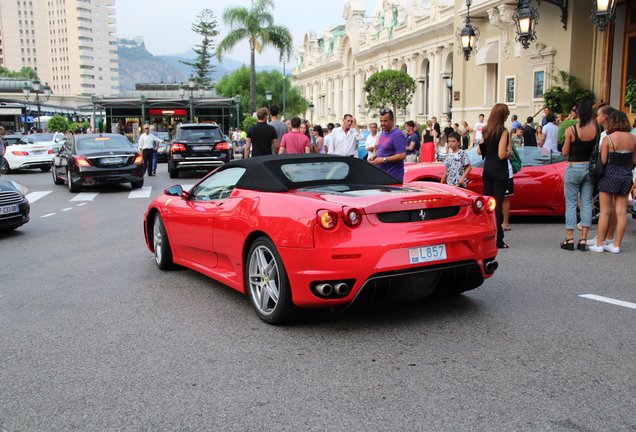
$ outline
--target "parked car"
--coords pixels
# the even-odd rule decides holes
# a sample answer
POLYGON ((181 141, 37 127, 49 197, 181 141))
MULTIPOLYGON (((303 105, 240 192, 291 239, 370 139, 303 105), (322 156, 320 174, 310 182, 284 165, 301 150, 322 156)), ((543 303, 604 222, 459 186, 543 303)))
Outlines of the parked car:
POLYGON ((144 230, 147 246, 154 254, 157 266, 164 271, 176 264, 191 268, 248 295, 256 314, 266 322, 278 325, 294 318, 297 308, 344 306, 363 299, 409 300, 436 294, 456 294, 479 287, 497 269, 496 226, 494 215, 494 199, 446 185, 425 183, 402 185, 394 178, 371 164, 357 158, 315 154, 311 155, 276 155, 234 160, 206 176, 187 192, 179 185, 168 188, 150 204, 144 219, 144 230))
POLYGON ((4 135, 3 138, 4 141, 7 146, 12 145, 18 143, 23 136, 24 135, 18 134, 12 134, 8 135, 4 135))
POLYGON ((27 169, 39 169, 44 172, 50 171, 55 151, 53 150, 52 141, 35 139, 30 137, 43 134, 32 134, 34 135, 23 136, 15 143, 7 145, 0 170, 4 174, 9 173, 14 170, 27 169))
POLYGON ((63 145, 66 140, 65 134, 58 132, 54 133, 39 133, 27 135, 22 135, 20 142, 31 144, 50 144, 52 148, 55 153, 59 152, 63 145))
POLYGON ((206 170, 210 170, 218 167, 230 161, 232 157, 231 145, 224 137, 218 125, 214 124, 185 124, 177 126, 175 137, 171 145, 168 160, 168 169, 170 178, 177 178, 181 171, 206 170))
POLYGON ((158 138, 162 140, 162 141, 159 145, 157 152, 157 162, 167 162, 169 153, 170 143, 170 136, 168 132, 156 132, 155 134, 158 138))
POLYGON ((103 184, 122 183, 130 182, 133 189, 141 188, 144 183, 144 162, 143 157, 132 145, 126 137, 118 134, 88 134, 86 135, 75 135, 74 139, 66 142, 59 154, 55 155, 52 173, 53 181, 57 186, 66 183, 70 192, 78 192, 81 186, 91 186, 103 184))
POLYGON ((0 179, 0 230, 13 230, 29 222, 30 218, 30 205, 21 186, 17 183, 11 180, 4 179, 0 179))
MULTIPOLYGON (((514 184, 515 194, 510 197, 511 208, 510 213, 514 215, 545 216, 563 216, 565 212, 564 185, 564 179, 566 167, 566 158, 559 153, 544 151, 541 147, 527 146, 520 149, 523 169, 514 175, 514 184)), ((439 182, 444 172, 444 165, 440 162, 430 163, 408 164, 405 169, 404 182, 408 182, 425 180, 439 182)), ((467 188, 477 193, 483 193, 483 160, 477 152, 477 147, 467 151, 473 170, 469 173, 467 188)), ((595 215, 599 214, 596 206, 595 215)))

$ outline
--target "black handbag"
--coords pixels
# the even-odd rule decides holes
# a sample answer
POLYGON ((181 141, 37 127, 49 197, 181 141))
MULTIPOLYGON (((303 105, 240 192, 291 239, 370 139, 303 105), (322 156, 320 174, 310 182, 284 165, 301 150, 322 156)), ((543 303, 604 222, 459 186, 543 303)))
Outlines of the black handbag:
MULTIPOLYGON (((601 145, 600 138, 594 147, 590 157, 588 173, 591 179, 597 180, 604 176, 604 166, 601 159, 600 154, 600 143, 601 145)), ((599 136, 600 129, 597 124, 597 136, 599 136)))

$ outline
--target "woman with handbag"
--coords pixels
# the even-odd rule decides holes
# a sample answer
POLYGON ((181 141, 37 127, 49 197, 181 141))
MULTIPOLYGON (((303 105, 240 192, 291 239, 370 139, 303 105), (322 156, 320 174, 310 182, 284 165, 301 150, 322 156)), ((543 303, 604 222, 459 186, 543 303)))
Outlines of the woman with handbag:
POLYGON ((593 195, 594 184, 589 175, 589 166, 590 158, 599 137, 600 130, 593 119, 592 100, 582 100, 577 104, 576 111, 580 124, 571 126, 566 130, 565 141, 562 151, 563 156, 568 156, 568 162, 564 182, 564 187, 566 207, 566 236, 560 247, 566 250, 574 251, 574 230, 577 224, 577 211, 580 196, 580 209, 582 233, 577 245, 577 249, 583 251, 587 250, 587 236, 592 223, 593 195))
POLYGON ((627 219, 625 210, 627 205, 628 195, 633 185, 632 168, 636 161, 636 137, 630 133, 631 128, 625 112, 616 110, 609 116, 607 134, 603 141, 601 148, 601 160, 605 166, 604 174, 598 183, 601 211, 598 226, 598 236, 596 245, 590 245, 589 249, 594 252, 601 252, 605 251, 616 254, 620 252, 621 243, 626 229, 627 219), (616 210, 617 223, 614 244, 604 244, 612 207, 616 210), (612 206, 612 198, 615 204, 612 206))

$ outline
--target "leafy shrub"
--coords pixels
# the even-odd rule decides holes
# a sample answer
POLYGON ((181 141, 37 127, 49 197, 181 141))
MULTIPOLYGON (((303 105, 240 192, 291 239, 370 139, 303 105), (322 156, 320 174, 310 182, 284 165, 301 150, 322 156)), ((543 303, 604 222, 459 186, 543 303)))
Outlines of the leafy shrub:
POLYGON ((47 124, 47 129, 51 132, 66 132, 69 128, 69 124, 68 120, 64 117, 60 115, 56 115, 50 118, 47 124))

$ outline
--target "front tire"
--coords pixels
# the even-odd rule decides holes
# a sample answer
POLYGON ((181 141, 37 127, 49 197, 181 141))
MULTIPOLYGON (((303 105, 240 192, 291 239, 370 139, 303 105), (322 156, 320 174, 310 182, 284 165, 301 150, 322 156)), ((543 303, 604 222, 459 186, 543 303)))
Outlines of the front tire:
POLYGON ((53 181, 55 185, 62 185, 64 182, 64 180, 60 179, 55 169, 52 169, 51 171, 52 173, 53 181))
POLYGON ((294 319, 297 314, 297 308, 293 305, 291 297, 291 288, 285 268, 273 242, 268 237, 259 237, 251 246, 248 253, 245 266, 245 279, 247 283, 247 289, 251 304, 259 318, 267 323, 276 325, 286 323, 294 319))
POLYGON ((173 256, 169 240, 161 217, 159 213, 156 213, 154 220, 152 237, 155 260, 157 267, 162 270, 169 270, 174 267, 173 256))

